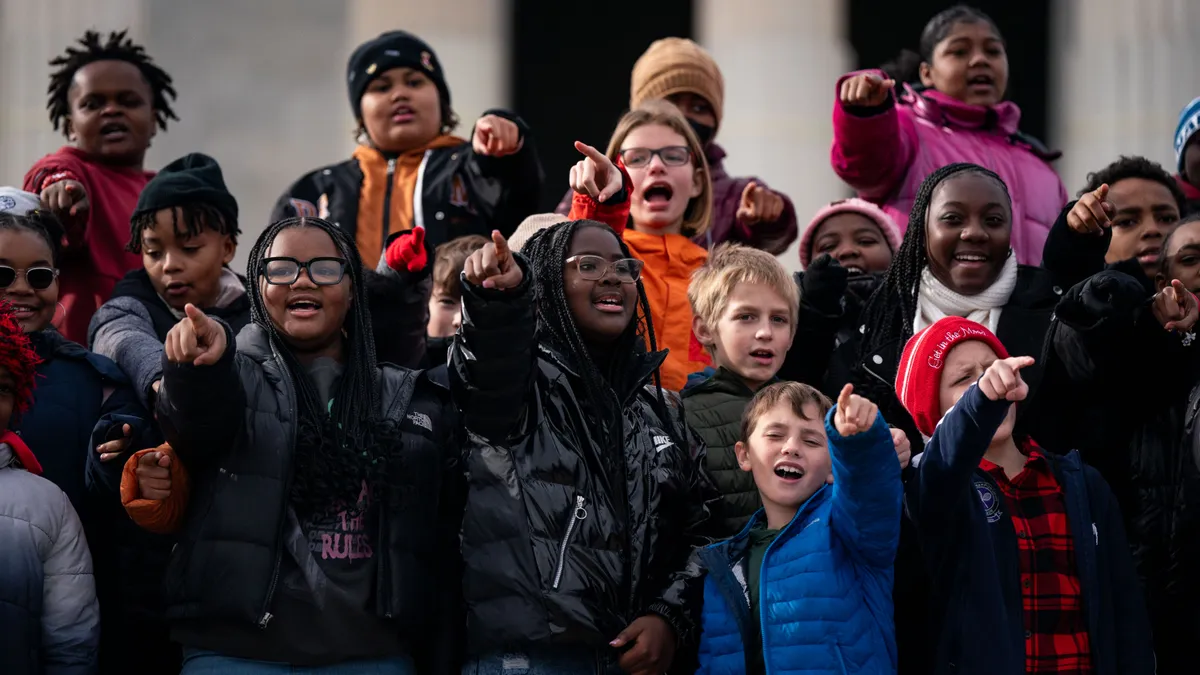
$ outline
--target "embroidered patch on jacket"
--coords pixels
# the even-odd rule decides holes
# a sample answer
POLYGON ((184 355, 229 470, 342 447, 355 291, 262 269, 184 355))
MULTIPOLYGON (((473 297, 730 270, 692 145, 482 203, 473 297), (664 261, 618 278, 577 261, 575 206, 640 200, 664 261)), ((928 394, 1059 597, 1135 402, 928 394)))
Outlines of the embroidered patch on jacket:
POLYGON ((984 508, 986 518, 989 523, 995 523, 1001 518, 1001 506, 999 497, 993 487, 988 482, 978 479, 974 481, 975 489, 984 508))
POLYGON ((435 70, 432 64, 432 57, 431 53, 427 51, 423 51, 421 54, 421 63, 425 70, 432 72, 435 70))
POLYGON ((289 202, 297 217, 316 217, 317 213, 316 207, 310 201, 295 198, 291 198, 289 202))
POLYGON ((415 425, 428 431, 432 431, 432 425, 431 418, 426 414, 418 412, 413 412, 408 415, 408 419, 415 425))
POLYGON ((660 452, 674 445, 674 443, 670 436, 664 435, 655 435, 652 442, 654 443, 656 452, 660 452))
POLYGON ((461 177, 456 175, 453 179, 449 202, 450 201, 451 205, 462 208, 467 208, 469 205, 469 194, 461 177))

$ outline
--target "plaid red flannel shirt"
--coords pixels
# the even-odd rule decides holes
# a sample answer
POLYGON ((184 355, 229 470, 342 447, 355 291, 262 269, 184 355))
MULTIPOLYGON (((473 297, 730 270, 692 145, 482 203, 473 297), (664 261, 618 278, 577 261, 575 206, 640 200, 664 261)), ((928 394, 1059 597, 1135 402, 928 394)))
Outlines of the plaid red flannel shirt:
POLYGON ((1017 536, 1025 630, 1026 674, 1051 673, 1081 675, 1094 673, 1084 610, 1081 585, 1077 570, 1074 542, 1067 516, 1064 494, 1048 460, 1033 443, 1025 447, 1027 459, 1022 472, 1010 480, 1002 468, 985 459, 979 464, 996 482, 1003 496, 1017 536))

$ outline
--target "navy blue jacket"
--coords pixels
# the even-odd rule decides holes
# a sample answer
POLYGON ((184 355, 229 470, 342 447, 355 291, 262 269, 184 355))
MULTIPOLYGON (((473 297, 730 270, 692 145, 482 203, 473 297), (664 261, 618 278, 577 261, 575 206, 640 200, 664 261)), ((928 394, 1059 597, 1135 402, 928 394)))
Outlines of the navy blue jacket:
MULTIPOLYGON (((1008 413, 1009 401, 989 401, 975 384, 944 417, 918 461, 917 471, 906 487, 907 506, 919 532, 923 553, 933 581, 933 610, 939 630, 934 672, 979 675, 1019 675, 1024 673, 1025 641, 1017 537, 997 484, 979 465, 994 435, 1008 413)), ((1047 456, 1064 491, 1068 519, 1071 527, 1096 675, 1151 675, 1155 666, 1148 618, 1115 498, 1097 470, 1083 464, 1074 450, 1065 456, 1047 456)))

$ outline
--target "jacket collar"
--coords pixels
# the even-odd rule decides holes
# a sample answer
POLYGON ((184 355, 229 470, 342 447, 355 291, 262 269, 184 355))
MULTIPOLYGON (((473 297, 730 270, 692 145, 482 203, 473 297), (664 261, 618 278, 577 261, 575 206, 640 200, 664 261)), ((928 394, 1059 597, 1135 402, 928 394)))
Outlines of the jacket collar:
MULTIPOLYGON (((635 354, 630 365, 633 375, 628 381, 627 391, 616 392, 623 405, 627 405, 652 379, 654 372, 660 368, 667 356, 667 351, 663 350, 656 352, 639 351, 635 354)), ((554 364, 558 368, 576 379, 580 378, 579 372, 566 356, 545 341, 539 341, 538 346, 542 356, 554 364)))
POLYGON ((939 126, 947 126, 976 131, 994 131, 1007 137, 1017 133, 1021 117, 1020 107, 1010 101, 1003 101, 992 106, 982 106, 965 103, 933 89, 926 89, 919 91, 910 85, 906 85, 901 97, 902 101, 909 104, 916 115, 939 126))

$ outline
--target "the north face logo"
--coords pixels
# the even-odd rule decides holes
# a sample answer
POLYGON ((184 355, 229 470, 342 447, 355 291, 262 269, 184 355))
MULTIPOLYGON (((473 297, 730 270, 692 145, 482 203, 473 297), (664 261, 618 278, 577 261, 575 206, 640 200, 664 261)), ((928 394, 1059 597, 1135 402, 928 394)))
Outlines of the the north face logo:
POLYGON ((408 419, 415 425, 428 431, 432 431, 432 424, 431 419, 427 414, 416 412, 408 414, 408 419))

